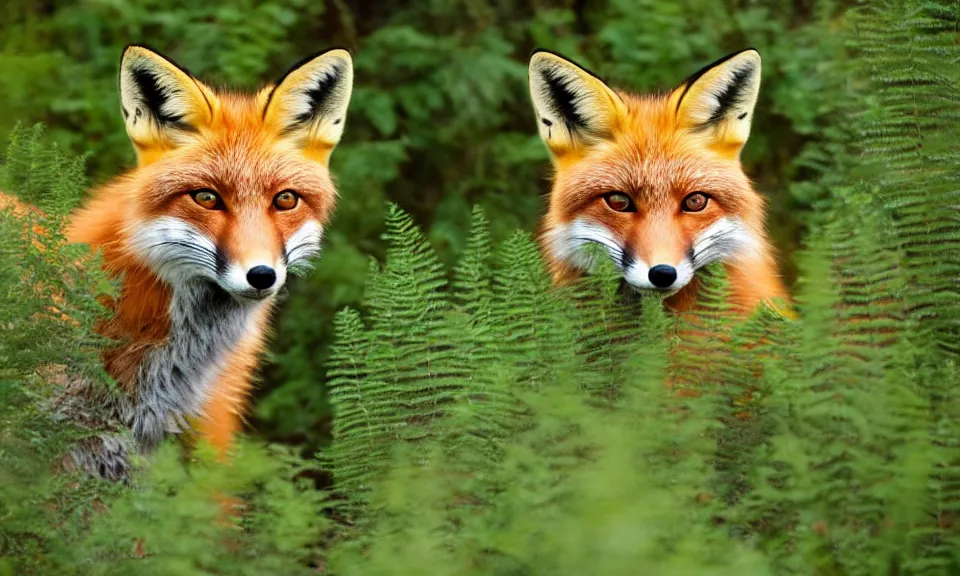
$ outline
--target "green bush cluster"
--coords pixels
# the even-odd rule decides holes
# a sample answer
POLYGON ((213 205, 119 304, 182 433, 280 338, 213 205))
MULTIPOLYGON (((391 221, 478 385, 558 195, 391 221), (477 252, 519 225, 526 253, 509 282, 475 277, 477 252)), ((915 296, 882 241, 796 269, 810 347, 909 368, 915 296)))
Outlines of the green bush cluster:
POLYGON ((538 138, 526 82, 526 61, 534 47, 546 47, 578 60, 617 87, 641 92, 671 89, 703 65, 751 45, 763 54, 763 83, 752 138, 743 155, 748 173, 772 202, 771 233, 784 252, 783 267, 789 280, 796 274, 791 257, 805 225, 804 213, 825 193, 816 180, 829 161, 830 120, 845 96, 827 75, 841 50, 842 1, 722 0, 573 0, 387 2, 279 0, 199 3, 187 0, 57 1, 8 0, 0 10, 0 91, 5 112, 0 115, 0 137, 18 121, 46 123, 50 137, 64 149, 88 155, 88 173, 97 184, 134 161, 119 112, 116 77, 120 53, 126 43, 144 42, 168 55, 210 84, 249 90, 274 79, 302 57, 332 46, 347 46, 355 56, 356 84, 344 140, 332 157, 332 168, 342 194, 316 270, 309 278, 292 282, 262 386, 254 428, 271 439, 317 448, 329 438, 329 415, 323 382, 333 316, 341 307, 362 302, 368 256, 384 258, 383 224, 388 201, 411 214, 449 269, 465 249, 472 205, 481 205, 489 218, 493 241, 503 241, 516 229, 532 230, 544 208, 548 171, 547 153, 538 138))
MULTIPOLYGON (((125 488, 53 471, 58 454, 97 427, 95 413, 57 410, 63 386, 50 368, 68 364, 107 394, 89 325, 100 312, 92 295, 111 290, 107 281, 71 266, 79 253, 54 241, 38 247, 30 223, 55 231, 83 184, 80 165, 41 145, 37 132, 16 131, 4 168, 4 186, 46 207, 49 215, 0 219, 0 255, 13 265, 0 270, 0 327, 0 535, 0 574, 309 574, 859 574, 960 574, 960 370, 957 363, 960 245, 956 200, 960 12, 947 0, 878 0, 844 12, 841 26, 830 33, 835 5, 783 13, 704 2, 686 6, 715 17, 717 40, 756 26, 783 48, 780 73, 819 92, 784 117, 801 127, 801 106, 822 105, 808 116, 814 139, 771 130, 766 152, 787 150, 772 143, 796 137, 793 156, 771 173, 792 182, 793 206, 807 206, 804 241, 795 254, 797 320, 764 309, 740 320, 726 304, 727 281, 721 265, 701 271, 703 307, 691 315, 670 315, 657 298, 623 292, 609 263, 571 287, 553 290, 530 233, 502 230, 496 187, 476 196, 456 186, 470 175, 460 148, 430 186, 448 185, 471 210, 459 220, 457 250, 437 239, 442 210, 382 201, 422 177, 387 179, 368 200, 381 220, 369 229, 378 242, 354 248, 358 290, 324 329, 336 335, 328 352, 321 332, 297 333, 294 317, 284 319, 298 347, 279 348, 277 377, 299 383, 280 386, 261 405, 266 415, 325 383, 330 396, 286 412, 304 420, 270 429, 279 437, 299 434, 292 450, 245 439, 230 466, 216 465, 202 449, 187 463, 172 442, 125 488), (790 42, 808 42, 811 53, 836 50, 812 79, 790 42), (317 452, 308 450, 325 435, 309 426, 329 401, 332 441, 317 452), (210 493, 238 496, 246 505, 240 517, 224 519, 210 493), (55 287, 63 296, 54 315, 39 285, 55 287), (787 24, 806 30, 807 40, 783 38, 787 24)), ((569 53, 611 54, 609 76, 640 74, 638 62, 682 57, 672 51, 714 45, 693 34, 685 3, 578 4, 496 24, 500 9, 468 2, 456 19, 444 2, 397 10, 399 14, 434 15, 435 39, 471 44, 492 29, 511 39, 571 26, 569 53), (677 37, 674 45, 633 33, 645 29, 677 37), (639 5, 649 19, 629 20, 639 5)), ((389 28, 397 45, 380 55, 388 60, 421 31, 397 32, 401 17, 367 31, 344 2, 323 12, 366 41, 389 28)), ((395 118, 412 132, 397 139, 406 167, 423 161, 411 128, 418 121, 409 110, 395 118)), ((344 144, 340 168, 367 161, 383 140, 344 144)), ((303 312, 308 292, 321 275, 294 288, 288 308, 303 312)), ((496 164, 480 162, 477 175, 497 174, 496 164)), ((515 61, 505 39, 503 61, 515 61)), ((758 151, 756 167, 773 160, 758 151)))

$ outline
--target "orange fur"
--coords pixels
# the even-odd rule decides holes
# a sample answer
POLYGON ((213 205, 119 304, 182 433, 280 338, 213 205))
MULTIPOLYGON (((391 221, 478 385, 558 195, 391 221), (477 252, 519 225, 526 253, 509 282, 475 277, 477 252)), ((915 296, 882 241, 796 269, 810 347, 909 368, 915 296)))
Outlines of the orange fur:
MULTIPOLYGON (((690 253, 697 238, 722 217, 737 217, 752 236, 755 246, 751 254, 723 261, 731 283, 733 305, 746 314, 762 302, 786 301, 787 293, 778 273, 775 254, 765 232, 765 200, 753 188, 740 163, 739 152, 746 138, 741 127, 733 123, 748 116, 744 113, 713 128, 691 128, 689 101, 706 93, 694 78, 668 94, 639 96, 609 89, 597 78, 555 55, 538 53, 531 62, 532 91, 541 119, 541 133, 551 152, 554 174, 548 209, 541 222, 540 243, 556 284, 568 282, 582 273, 580 269, 550 249, 550 233, 581 218, 612 232, 625 252, 653 266, 664 262, 674 266, 690 253), (558 107, 551 108, 548 90, 535 83, 534 74, 553 75, 573 87, 566 106, 589 120, 581 134, 557 121, 558 107), (608 206, 603 196, 612 192, 626 193, 636 206, 633 212, 616 212, 608 206), (695 192, 707 193, 710 199, 704 211, 692 213, 681 208, 684 197, 695 192)), ((695 277, 666 300, 669 308, 679 312, 696 308, 698 283, 695 277)), ((714 83, 713 67, 701 75, 714 83)), ((759 76, 759 56, 755 60, 759 76)))
MULTIPOLYGON (((273 259, 281 253, 282 239, 287 238, 308 218, 326 224, 335 201, 335 190, 325 166, 306 158, 277 134, 263 128, 261 98, 236 95, 221 95, 212 123, 195 145, 143 155, 136 168, 93 191, 89 202, 71 217, 66 233, 68 240, 102 250, 105 270, 121 279, 119 297, 113 306, 114 316, 102 326, 102 334, 125 341, 118 347, 103 354, 107 370, 127 391, 134 391, 136 373, 146 351, 164 343, 169 329, 170 288, 129 248, 129 235, 151 217, 168 214, 189 222, 217 240, 228 258, 241 259, 265 252, 273 259), (203 188, 215 188, 234 209, 229 212, 205 210, 184 192, 203 188), (267 209, 274 194, 290 187, 301 195, 302 208, 286 215, 267 209)), ((269 317, 264 312, 251 324, 247 342, 229 355, 228 367, 215 379, 199 430, 220 450, 226 451, 237 428, 239 415, 244 412, 249 381, 257 363, 269 317)))
MULTIPOLYGON (((256 369, 256 360, 263 351, 264 345, 263 339, 252 333, 231 352, 217 378, 218 384, 211 394, 203 410, 206 417, 198 424, 198 432, 216 449, 221 460, 225 460, 233 437, 240 430, 252 385, 250 375, 256 369)), ((266 325, 268 321, 268 311, 263 310, 255 322, 259 325, 266 325)))
MULTIPOLYGON (((144 425, 155 431, 169 418, 185 419, 225 460, 248 405, 253 375, 264 347, 273 304, 290 265, 301 262, 319 248, 320 235, 334 208, 337 195, 326 163, 340 137, 352 85, 352 63, 343 50, 329 51, 299 63, 276 84, 249 95, 214 91, 162 56, 142 47, 132 46, 125 50, 121 68, 121 100, 127 131, 137 153, 137 166, 92 191, 82 206, 70 216, 65 232, 68 242, 86 244, 103 255, 103 268, 120 283, 117 299, 103 299, 111 313, 96 330, 117 343, 102 354, 106 370, 130 396, 135 406, 128 416, 146 418, 144 425), (178 311, 172 308, 178 292, 207 295, 197 301, 215 306, 208 315, 179 321, 187 328, 166 364, 151 364, 167 382, 156 384, 156 376, 144 376, 143 367, 163 349, 171 350, 178 311), (155 415, 138 416, 136 403, 156 401, 141 398, 145 377, 151 386, 183 385, 189 389, 172 404, 157 405, 155 415), (271 268, 276 273, 269 286, 250 280, 253 268, 271 268), (202 338, 215 339, 210 357, 190 343, 197 330, 202 338), (195 196, 197 190, 215 191, 217 206, 205 205, 195 196), (278 204, 279 194, 293 191, 297 202, 278 204), (200 255, 181 267, 185 248, 200 255), (176 229, 163 228, 171 221, 176 229)), ((22 218, 35 209, 0 193, 0 207, 22 218)), ((155 440, 146 432, 147 445, 155 440)))

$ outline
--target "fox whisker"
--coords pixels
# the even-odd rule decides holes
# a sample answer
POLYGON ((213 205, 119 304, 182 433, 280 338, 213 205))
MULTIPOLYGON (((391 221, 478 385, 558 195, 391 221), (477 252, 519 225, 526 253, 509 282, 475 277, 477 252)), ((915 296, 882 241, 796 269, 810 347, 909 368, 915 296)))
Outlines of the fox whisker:
POLYGON ((736 251, 740 244, 736 236, 740 232, 735 229, 720 230, 701 239, 698 243, 702 245, 699 249, 695 248, 692 260, 694 268, 700 268, 716 261, 723 259, 736 251))
POLYGON ((198 243, 194 243, 181 240, 168 240, 164 241, 158 242, 149 245, 148 248, 170 245, 186 248, 205 254, 212 256, 216 255, 215 251, 198 243))
POLYGON ((621 270, 624 253, 624 249, 615 244, 596 238, 581 236, 575 236, 571 240, 582 242, 581 246, 588 243, 595 243, 605 247, 614 263, 617 268, 621 270))
POLYGON ((158 265, 156 270, 162 275, 174 275, 180 269, 187 265, 193 265, 200 269, 208 272, 213 276, 215 273, 215 267, 208 263, 187 257, 180 257, 168 260, 158 265))
MULTIPOLYGON (((147 251, 165 246, 175 246, 189 250, 192 254, 190 256, 216 269, 217 256, 215 252, 203 246, 183 241, 161 241, 146 246, 147 251)), ((168 258, 165 258, 164 261, 172 261, 168 258)), ((185 257, 187 255, 180 255, 185 257)))
POLYGON ((299 262, 307 259, 320 249, 320 235, 314 235, 310 237, 286 250, 286 257, 288 262, 291 266, 295 265, 299 262))

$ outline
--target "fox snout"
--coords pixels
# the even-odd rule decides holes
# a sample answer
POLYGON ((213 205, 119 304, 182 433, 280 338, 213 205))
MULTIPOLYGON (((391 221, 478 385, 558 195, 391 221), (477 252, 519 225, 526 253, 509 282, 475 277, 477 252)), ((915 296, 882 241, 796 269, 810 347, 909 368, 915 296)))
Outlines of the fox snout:
POLYGON ((636 289, 645 290, 654 290, 672 293, 686 286, 694 276, 694 267, 690 257, 686 256, 675 262, 659 259, 651 265, 638 257, 634 256, 627 259, 622 268, 623 276, 627 283, 636 289))
POLYGON ((277 277, 276 271, 268 266, 262 265, 257 265, 250 269, 246 274, 247 282, 254 288, 258 290, 265 290, 271 288, 276 283, 277 277))
POLYGON ((697 270, 713 262, 749 258, 757 251, 758 243, 739 219, 723 217, 719 219, 686 244, 682 242, 668 251, 652 242, 630 242, 602 224, 579 218, 568 224, 556 225, 546 236, 547 245, 554 259, 574 268, 588 272, 595 264, 585 249, 587 245, 596 244, 603 246, 626 282, 637 290, 657 291, 672 294, 687 286, 693 278, 697 270))
POLYGON ((264 299, 277 293, 284 285, 286 278, 286 266, 281 262, 255 261, 249 264, 236 263, 227 265, 224 269, 219 270, 216 281, 224 290, 241 299, 258 300, 264 299))
POLYGON ((240 301, 263 300, 275 295, 284 285, 289 271, 309 265, 308 259, 320 250, 321 226, 314 221, 309 221, 279 246, 274 246, 277 242, 274 235, 245 235, 241 242, 244 254, 235 256, 198 228, 183 220, 172 217, 160 217, 136 229, 132 235, 131 247, 135 255, 147 264, 162 279, 173 287, 198 280, 212 281, 240 301))
POLYGON ((694 275, 694 269, 691 260, 685 257, 675 264, 671 263, 658 263, 651 266, 642 261, 635 261, 630 266, 623 269, 623 277, 632 287, 642 290, 654 290, 672 293, 686 286, 692 279, 694 275))

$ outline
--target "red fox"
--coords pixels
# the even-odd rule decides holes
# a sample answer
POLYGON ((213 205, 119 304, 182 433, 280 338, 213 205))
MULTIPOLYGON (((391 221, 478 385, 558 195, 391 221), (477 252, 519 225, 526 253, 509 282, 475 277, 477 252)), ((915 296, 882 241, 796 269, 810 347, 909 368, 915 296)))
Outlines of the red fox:
POLYGON ((765 203, 742 170, 740 152, 748 138, 760 84, 761 60, 756 50, 748 49, 728 56, 702 69, 666 95, 638 96, 613 90, 591 73, 554 53, 537 50, 530 59, 529 83, 540 133, 551 155, 555 176, 539 240, 556 284, 567 282, 592 267, 582 248, 590 243, 602 244, 632 289, 664 293, 668 308, 681 312, 696 307, 697 297, 696 271, 710 263, 723 262, 730 279, 734 307, 747 314, 762 302, 785 301, 786 295, 764 227, 765 203))
MULTIPOLYGON (((319 251, 323 230, 335 205, 336 191, 328 170, 328 159, 342 135, 354 78, 350 53, 336 48, 296 64, 280 81, 250 96, 212 90, 167 58, 142 46, 127 46, 121 59, 119 85, 122 116, 137 157, 137 167, 92 192, 90 200, 71 216, 66 229, 67 241, 89 245, 102 252, 105 270, 121 279, 118 297, 100 331, 120 343, 102 354, 106 370, 126 392, 116 415, 130 429, 138 451, 148 453, 168 433, 196 431, 224 457, 241 422, 274 300, 290 272, 308 266, 308 259, 319 251)), ((112 479, 126 479, 129 466, 126 444, 117 438, 105 437, 72 453, 75 467, 112 479)))

